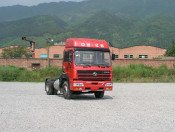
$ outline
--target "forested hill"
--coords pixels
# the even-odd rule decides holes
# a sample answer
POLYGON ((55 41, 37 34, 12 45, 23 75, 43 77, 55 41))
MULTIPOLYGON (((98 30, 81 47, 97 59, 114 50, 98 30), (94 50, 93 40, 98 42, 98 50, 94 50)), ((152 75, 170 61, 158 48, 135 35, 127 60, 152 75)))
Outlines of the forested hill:
POLYGON ((21 40, 21 37, 24 36, 29 36, 40 37, 47 33, 48 34, 53 35, 58 34, 65 31, 64 27, 68 25, 67 24, 59 18, 51 16, 46 16, 46 15, 44 16, 37 16, 14 21, 6 22, 1 22, 0 25, 0 31, 1 29, 0 36, 0 47, 8 46, 9 45, 13 45, 17 44, 18 46, 21 42, 20 41, 14 42, 15 39, 21 40))
POLYGON ((175 40, 174 33, 175 35, 175 0, 85 0, 81 2, 71 2, 47 3, 29 7, 25 6, 19 6, 19 5, 7 7, 0 7, 0 47, 3 47, 11 45, 21 45, 26 43, 22 42, 21 39, 22 36, 26 36, 36 40, 37 42, 37 47, 43 47, 46 43, 46 38, 50 37, 57 41, 64 41, 68 38, 73 37, 80 37, 87 38, 104 39, 113 43, 114 46, 121 48, 138 45, 149 45, 156 46, 162 48, 170 48, 172 40, 175 40))
POLYGON ((132 17, 130 18, 116 16, 103 11, 102 11, 93 16, 77 28, 77 32, 79 30, 82 35, 92 38, 95 38, 104 39, 111 42, 117 47, 123 48, 126 47, 137 45, 150 45, 163 48, 167 48, 171 45, 171 41, 175 39, 174 33, 175 35, 175 19, 171 17, 163 15, 156 15, 143 21, 132 17))
POLYGON ((102 10, 106 11, 112 14, 118 15, 129 16, 135 16, 140 18, 144 18, 157 14, 162 14, 162 13, 169 16, 175 16, 175 1, 173 0, 84 0, 86 1, 78 2, 69 2, 49 3, 41 4, 37 6, 33 6, 29 7, 25 6, 21 6, 17 5, 18 6, 2 7, 0 9, 0 21, 14 20, 33 16, 44 15, 55 15, 67 22, 73 25, 78 24, 79 24, 83 21, 88 17, 93 15, 98 12, 102 10))
POLYGON ((127 17, 117 16, 109 13, 105 11, 100 11, 86 20, 86 21, 72 29, 68 28, 66 23, 60 19, 56 17, 50 16, 43 16, 33 17, 16 21, 6 22, 0 23, 0 28, 2 32, 0 32, 0 47, 11 45, 15 45, 24 44, 21 40, 21 36, 27 36, 37 40, 37 47, 42 47, 46 44, 45 39, 49 37, 53 38, 56 41, 64 41, 68 38, 73 37, 92 38, 99 39, 104 39, 111 42, 116 47, 121 48, 138 45, 150 45, 163 48, 169 48, 171 45, 171 41, 175 39, 174 37, 175 31, 175 18, 163 15, 156 15, 144 20, 133 17, 127 17))
POLYGON ((76 29, 77 32, 78 30, 81 34, 90 38, 93 38, 104 39, 111 42, 117 47, 124 47, 125 45, 126 39, 128 35, 128 31, 132 30, 136 22, 140 20, 138 20, 133 18, 126 18, 118 16, 113 15, 104 11, 101 11, 91 17, 82 24, 76 29))
POLYGON ((36 36, 40 36, 44 34, 42 33, 47 33, 56 34, 62 31, 63 31, 63 29, 67 24, 65 22, 58 18, 50 16, 40 16, 36 17, 28 18, 16 21, 6 22, 0 23, 1 32, 0 33, 0 39, 4 38, 5 37, 16 37, 24 35, 31 36, 31 35, 36 36))
POLYGON ((175 18, 169 17, 170 16, 160 15, 155 15, 150 18, 146 19, 146 20, 141 22, 140 24, 136 24, 136 26, 131 30, 127 36, 126 40, 127 40, 126 44, 129 46, 130 44, 131 46, 134 44, 141 45, 150 45, 164 48, 168 48, 171 46, 172 40, 175 40, 175 18))

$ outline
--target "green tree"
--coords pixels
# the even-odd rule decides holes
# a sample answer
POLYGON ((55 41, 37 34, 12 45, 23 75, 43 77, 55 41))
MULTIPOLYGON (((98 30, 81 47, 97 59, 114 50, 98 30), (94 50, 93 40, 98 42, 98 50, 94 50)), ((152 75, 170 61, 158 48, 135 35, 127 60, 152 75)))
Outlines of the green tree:
POLYGON ((173 40, 172 42, 172 46, 167 50, 166 55, 167 56, 175 57, 175 42, 173 40))
POLYGON ((16 47, 10 47, 3 49, 2 56, 2 58, 29 58, 31 56, 30 49, 27 47, 23 46, 20 46, 16 47))

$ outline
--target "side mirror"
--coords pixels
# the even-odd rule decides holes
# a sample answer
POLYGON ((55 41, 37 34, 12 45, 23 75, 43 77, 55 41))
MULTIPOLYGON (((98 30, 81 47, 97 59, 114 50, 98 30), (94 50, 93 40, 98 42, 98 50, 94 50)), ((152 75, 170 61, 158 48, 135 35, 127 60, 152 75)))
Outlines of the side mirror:
POLYGON ((69 56, 68 52, 64 52, 64 62, 68 62, 69 60, 69 56))
POLYGON ((112 54, 112 60, 115 60, 115 54, 112 54))

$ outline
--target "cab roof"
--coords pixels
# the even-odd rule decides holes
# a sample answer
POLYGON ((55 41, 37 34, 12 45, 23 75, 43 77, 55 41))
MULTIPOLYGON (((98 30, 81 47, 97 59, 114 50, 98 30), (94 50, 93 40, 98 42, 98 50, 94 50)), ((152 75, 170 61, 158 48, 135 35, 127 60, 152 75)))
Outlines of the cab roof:
POLYGON ((67 39, 65 44, 65 48, 69 48, 80 47, 84 48, 82 47, 87 48, 98 48, 109 49, 109 47, 108 43, 104 40, 91 39, 83 38, 69 38, 71 39, 67 39))

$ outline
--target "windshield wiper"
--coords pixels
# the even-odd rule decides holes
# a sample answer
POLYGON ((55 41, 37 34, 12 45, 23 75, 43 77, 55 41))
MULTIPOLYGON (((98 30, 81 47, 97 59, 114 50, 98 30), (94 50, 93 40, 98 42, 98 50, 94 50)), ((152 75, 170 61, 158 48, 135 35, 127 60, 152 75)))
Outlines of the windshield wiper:
POLYGON ((78 64, 82 66, 87 66, 91 67, 91 64, 81 63, 83 64, 78 64))
POLYGON ((91 67, 91 65, 89 64, 87 64, 85 65, 91 67))
POLYGON ((103 64, 98 64, 99 68, 101 66, 105 66, 109 67, 109 65, 103 64))

